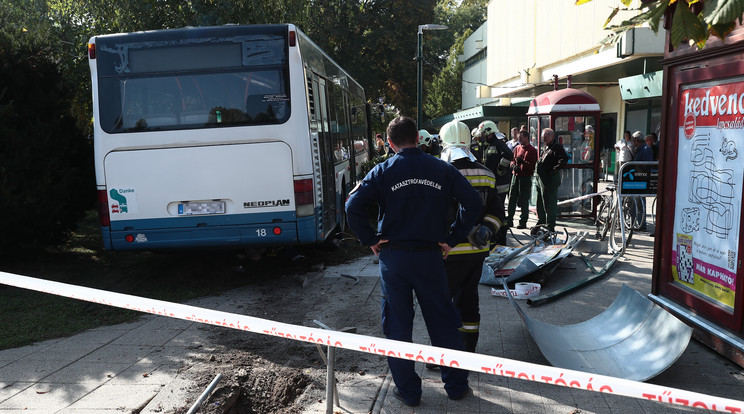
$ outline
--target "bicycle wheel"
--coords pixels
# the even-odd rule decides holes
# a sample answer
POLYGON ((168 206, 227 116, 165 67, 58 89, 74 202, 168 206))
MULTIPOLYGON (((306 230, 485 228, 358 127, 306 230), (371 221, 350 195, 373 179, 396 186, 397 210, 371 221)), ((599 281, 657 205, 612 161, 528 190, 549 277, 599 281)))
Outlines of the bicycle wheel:
POLYGON ((645 204, 642 198, 633 196, 634 197, 624 197, 622 203, 623 217, 625 221, 625 225, 635 230, 639 230, 645 221, 645 204))
POLYGON ((611 196, 603 196, 598 207, 597 211, 597 215, 595 220, 595 224, 597 231, 595 236, 597 240, 604 240, 607 235, 609 228, 611 220, 611 196))
MULTIPOLYGON (((612 216, 612 222, 610 226, 610 240, 609 238, 610 248, 615 252, 620 252, 625 250, 625 248, 630 242, 632 238, 633 228, 627 224, 633 219, 630 217, 624 217, 624 222, 621 228, 620 218, 616 210, 612 216), (623 235, 624 233, 625 243, 623 243, 623 235)), ((630 214, 630 212, 623 209, 623 215, 630 214)))
POLYGON ((646 207, 645 198, 636 196, 631 198, 635 199, 636 214, 634 217, 633 225, 632 227, 634 231, 640 230, 643 225, 645 224, 646 220, 646 207))

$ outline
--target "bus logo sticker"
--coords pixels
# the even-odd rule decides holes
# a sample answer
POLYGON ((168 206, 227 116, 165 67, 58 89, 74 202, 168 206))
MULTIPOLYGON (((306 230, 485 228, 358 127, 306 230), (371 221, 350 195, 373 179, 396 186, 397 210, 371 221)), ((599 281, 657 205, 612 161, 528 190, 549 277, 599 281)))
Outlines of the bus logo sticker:
POLYGON ((273 207, 290 206, 290 199, 279 199, 277 200, 270 200, 254 201, 244 202, 243 204, 244 208, 258 208, 273 207))
POLYGON ((109 192, 110 197, 109 202, 111 214, 137 214, 137 204, 136 193, 134 189, 130 187, 123 187, 121 188, 112 188, 109 192))

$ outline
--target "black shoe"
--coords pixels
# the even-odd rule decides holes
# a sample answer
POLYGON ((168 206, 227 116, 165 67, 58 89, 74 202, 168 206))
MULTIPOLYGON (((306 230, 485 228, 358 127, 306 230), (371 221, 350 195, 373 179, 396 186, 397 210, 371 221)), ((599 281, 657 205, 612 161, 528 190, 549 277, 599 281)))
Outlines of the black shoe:
POLYGON ((405 400, 403 396, 400 393, 397 387, 394 387, 393 393, 394 397, 400 401, 405 405, 411 407, 415 407, 419 406, 420 402, 420 401, 415 402, 417 403, 411 403, 405 400))
POLYGON ((465 398, 466 396, 472 392, 472 389, 469 387, 459 395, 455 396, 449 396, 449 399, 452 400, 461 400, 465 398))
POLYGON ((520 229, 525 229, 528 227, 524 224, 521 224, 521 223, 515 228, 520 229))
POLYGON ((435 364, 429 363, 425 363, 425 368, 429 369, 430 370, 434 370, 439 369, 440 366, 435 364))

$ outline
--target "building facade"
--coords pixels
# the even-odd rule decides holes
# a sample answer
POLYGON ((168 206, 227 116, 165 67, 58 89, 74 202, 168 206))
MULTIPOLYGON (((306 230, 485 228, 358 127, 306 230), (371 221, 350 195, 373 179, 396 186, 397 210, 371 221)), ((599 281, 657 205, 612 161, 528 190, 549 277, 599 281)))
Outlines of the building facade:
MULTIPOLYGON (((609 150, 625 130, 657 133, 661 115, 661 92, 648 91, 661 84, 661 61, 664 51, 664 29, 655 34, 648 28, 636 28, 624 34, 619 43, 603 45, 602 41, 611 33, 602 27, 615 7, 625 8, 619 0, 596 0, 577 6, 574 0, 491 0, 487 6, 487 23, 468 39, 461 61, 466 62, 467 67, 463 75, 463 111, 482 105, 491 106, 525 106, 535 96, 555 88, 562 89, 568 86, 585 91, 596 98, 601 107, 600 132, 600 146, 609 150), (630 91, 621 91, 621 84, 630 91)), ((630 11, 621 11, 612 22, 618 22, 628 18, 630 11)), ((503 125, 503 119, 499 129, 507 129, 513 125, 503 125)))

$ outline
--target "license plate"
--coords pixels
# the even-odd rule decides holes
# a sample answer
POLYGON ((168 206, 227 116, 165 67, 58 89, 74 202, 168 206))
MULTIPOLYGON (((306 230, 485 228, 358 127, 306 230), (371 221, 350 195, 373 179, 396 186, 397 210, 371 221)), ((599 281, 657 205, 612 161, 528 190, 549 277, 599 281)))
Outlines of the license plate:
POLYGON ((197 215, 220 214, 225 214, 225 201, 206 201, 204 202, 194 202, 178 203, 178 215, 197 215))

